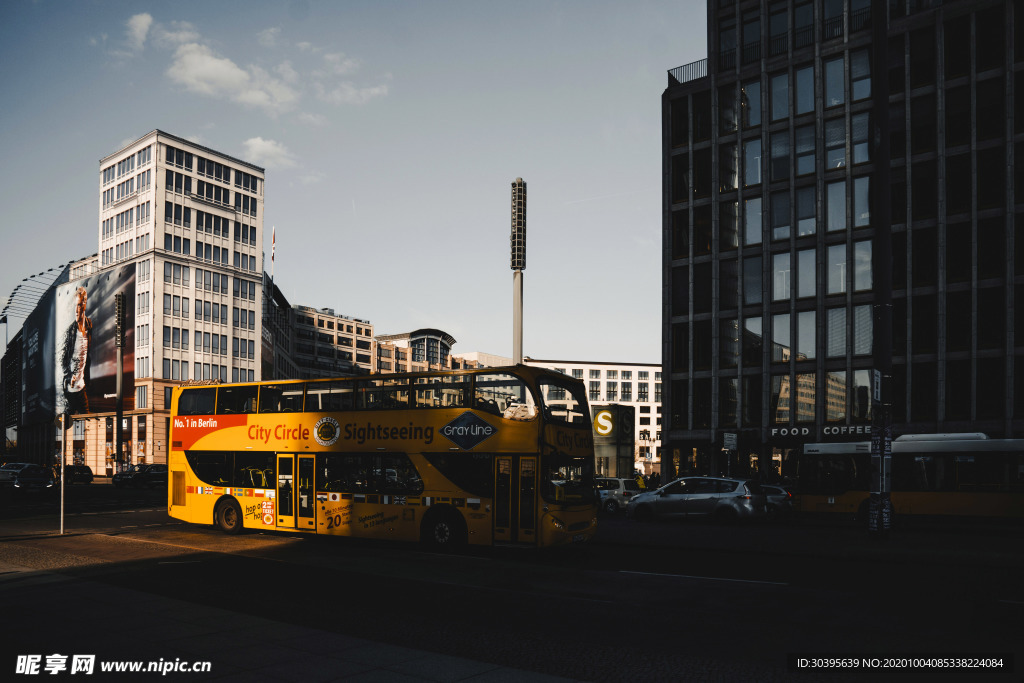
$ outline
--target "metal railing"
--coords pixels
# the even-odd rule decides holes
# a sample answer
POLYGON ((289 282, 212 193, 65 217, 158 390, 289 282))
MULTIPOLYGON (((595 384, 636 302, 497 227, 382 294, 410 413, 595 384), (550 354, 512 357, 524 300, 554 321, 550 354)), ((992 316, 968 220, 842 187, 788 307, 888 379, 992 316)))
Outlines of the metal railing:
POLYGON ((681 84, 702 78, 708 76, 708 60, 707 58, 678 67, 668 71, 668 82, 669 86, 681 84))

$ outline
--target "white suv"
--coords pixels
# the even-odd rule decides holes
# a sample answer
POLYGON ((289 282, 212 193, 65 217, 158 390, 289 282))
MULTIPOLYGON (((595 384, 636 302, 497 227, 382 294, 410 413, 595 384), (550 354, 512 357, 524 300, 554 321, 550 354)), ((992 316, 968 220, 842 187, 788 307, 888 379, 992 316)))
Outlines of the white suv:
POLYGON ((608 513, 614 513, 625 509, 630 498, 642 492, 635 479, 629 478, 611 478, 599 477, 594 480, 600 496, 600 509, 608 513))

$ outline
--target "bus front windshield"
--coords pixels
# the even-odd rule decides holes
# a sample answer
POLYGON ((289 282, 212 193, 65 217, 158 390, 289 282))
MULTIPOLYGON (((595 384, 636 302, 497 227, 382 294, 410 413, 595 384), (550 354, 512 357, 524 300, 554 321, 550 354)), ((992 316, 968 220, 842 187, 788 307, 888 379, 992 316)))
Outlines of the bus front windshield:
POLYGON ((542 496, 546 502, 572 505, 579 504, 593 504, 596 499, 593 456, 570 456, 559 453, 543 456, 541 477, 542 489, 542 496))

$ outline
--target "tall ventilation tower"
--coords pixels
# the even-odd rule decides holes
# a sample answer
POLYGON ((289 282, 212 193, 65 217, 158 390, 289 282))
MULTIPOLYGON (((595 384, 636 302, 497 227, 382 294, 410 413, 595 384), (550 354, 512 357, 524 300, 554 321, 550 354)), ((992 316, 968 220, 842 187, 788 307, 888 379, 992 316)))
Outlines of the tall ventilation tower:
POLYGON ((525 269, 526 255, 526 209, 527 191, 526 184, 522 178, 518 178, 512 183, 511 214, 511 268, 513 272, 513 364, 521 364, 523 359, 523 273, 525 269))

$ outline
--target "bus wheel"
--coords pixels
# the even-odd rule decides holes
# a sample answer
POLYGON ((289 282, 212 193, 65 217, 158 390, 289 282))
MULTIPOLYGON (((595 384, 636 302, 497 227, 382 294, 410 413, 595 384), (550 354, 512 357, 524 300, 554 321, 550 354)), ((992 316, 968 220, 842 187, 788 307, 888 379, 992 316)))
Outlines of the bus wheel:
POLYGON ((236 534, 241 531, 243 524, 241 509, 236 501, 230 499, 221 503, 217 508, 215 512, 215 520, 220 529, 226 533, 231 534, 236 534))
POLYGON ((450 549, 462 545, 466 542, 466 532, 464 523, 457 513, 450 511, 439 511, 427 516, 423 523, 422 532, 422 539, 425 544, 436 549, 450 549))

